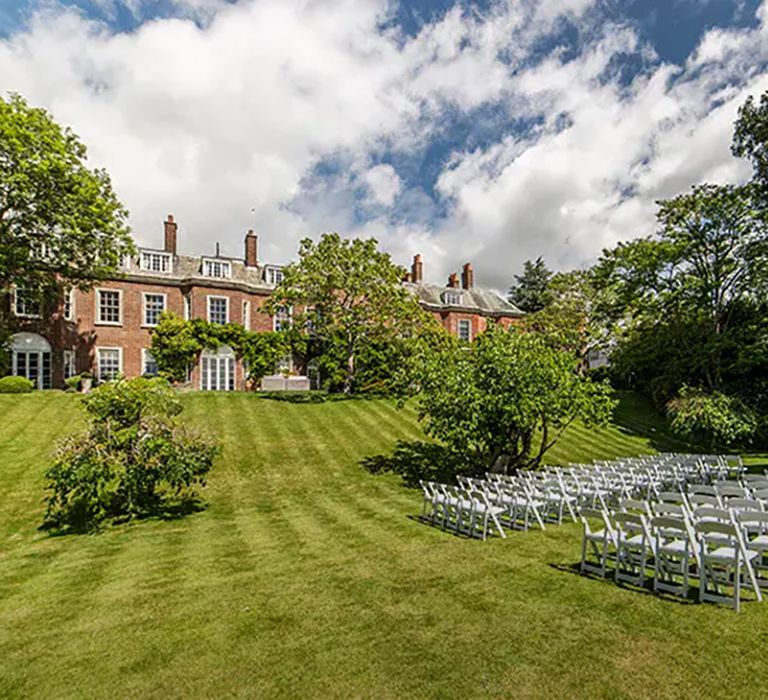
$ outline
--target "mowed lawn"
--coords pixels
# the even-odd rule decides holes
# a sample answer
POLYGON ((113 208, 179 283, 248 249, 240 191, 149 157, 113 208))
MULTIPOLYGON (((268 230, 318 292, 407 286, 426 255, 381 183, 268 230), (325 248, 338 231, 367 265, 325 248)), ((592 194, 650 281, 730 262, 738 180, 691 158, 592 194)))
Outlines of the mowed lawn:
MULTIPOLYGON (((417 522, 422 495, 403 486, 396 475, 373 476, 359 466, 362 457, 388 452, 397 441, 424 438, 412 410, 399 411, 386 399, 297 404, 240 394, 199 394, 183 397, 188 420, 222 437, 225 448, 205 490, 206 510, 178 520, 154 520, 112 527, 97 535, 50 537, 38 530, 43 510, 43 470, 56 441, 83 424, 77 396, 47 392, 17 397, 0 396, 0 697, 374 697, 761 697, 768 689, 768 604, 746 603, 740 614, 716 606, 682 603, 575 574, 571 566, 579 559, 580 526, 573 524, 481 542, 456 537, 417 522)), ((553 461, 635 454, 665 445, 659 424, 630 397, 620 407, 617 425, 597 433, 575 428, 550 456, 553 461)))

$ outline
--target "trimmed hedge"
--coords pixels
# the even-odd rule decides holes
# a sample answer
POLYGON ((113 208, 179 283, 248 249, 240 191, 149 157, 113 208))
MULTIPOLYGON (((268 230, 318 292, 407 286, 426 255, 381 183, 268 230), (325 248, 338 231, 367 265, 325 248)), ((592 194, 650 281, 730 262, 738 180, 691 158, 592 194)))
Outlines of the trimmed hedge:
POLYGON ((7 376, 0 379, 0 394, 30 393, 34 388, 34 383, 25 377, 11 376, 7 376))

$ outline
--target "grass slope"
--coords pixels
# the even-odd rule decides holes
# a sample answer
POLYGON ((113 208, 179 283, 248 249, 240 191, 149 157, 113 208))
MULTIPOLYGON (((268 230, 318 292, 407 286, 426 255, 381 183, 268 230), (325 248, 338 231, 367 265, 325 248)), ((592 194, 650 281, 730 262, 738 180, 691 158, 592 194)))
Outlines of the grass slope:
MULTIPOLYGON (((402 487, 397 476, 372 476, 358 466, 362 457, 390 450, 397 440, 422 437, 413 413, 384 400, 294 404, 243 394, 196 394, 183 399, 189 419, 223 436, 225 451, 205 491, 209 509, 183 519, 122 525, 93 536, 49 537, 36 530, 42 516, 43 472, 54 443, 83 422, 76 397, 49 392, 16 397, 0 396, 0 697, 201 697, 242 696, 377 697, 690 697, 728 695, 753 698, 766 689, 765 651, 768 605, 746 604, 739 615, 715 606, 679 603, 573 574, 569 567, 579 558, 579 526, 569 525, 482 543, 459 538, 417 523, 421 495, 402 487)), ((660 428, 631 397, 624 398, 614 425, 597 433, 574 428, 549 457, 554 461, 636 454, 667 444, 660 428)))

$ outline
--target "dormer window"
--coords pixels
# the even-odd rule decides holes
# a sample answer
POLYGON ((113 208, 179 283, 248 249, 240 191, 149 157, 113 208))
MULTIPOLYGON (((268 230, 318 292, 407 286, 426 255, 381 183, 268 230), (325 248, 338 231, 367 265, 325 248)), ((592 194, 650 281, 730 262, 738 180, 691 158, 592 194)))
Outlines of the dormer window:
POLYGON ((141 251, 140 258, 140 266, 141 270, 154 272, 167 273, 171 271, 171 255, 167 253, 156 252, 152 251, 141 251))
POLYGON ((442 300, 446 305, 455 306, 460 306, 462 302, 462 296, 460 292, 450 291, 445 291, 442 295, 442 300))
POLYGON ((203 259, 203 275, 207 277, 222 278, 231 278, 231 266, 230 262, 216 259, 203 259))
POLYGON ((276 286, 280 284, 283 280, 284 275, 282 269, 278 267, 271 266, 266 268, 265 275, 266 281, 268 285, 272 286, 276 286))

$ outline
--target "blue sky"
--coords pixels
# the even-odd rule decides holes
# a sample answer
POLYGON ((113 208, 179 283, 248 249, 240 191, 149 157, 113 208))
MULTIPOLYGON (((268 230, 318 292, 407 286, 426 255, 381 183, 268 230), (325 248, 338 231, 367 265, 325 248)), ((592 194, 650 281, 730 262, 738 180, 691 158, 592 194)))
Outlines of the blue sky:
POLYGON ((748 176, 748 168, 728 153, 731 125, 739 103, 768 88, 768 12, 759 0, 523 0, 519 1, 373 0, 50 0, 42 3, 7 0, 0 7, 0 89, 20 92, 74 128, 88 145, 93 163, 107 168, 130 212, 135 235, 141 243, 157 244, 163 216, 172 211, 180 222, 183 246, 206 253, 219 241, 226 252, 239 255, 245 228, 258 228, 262 258, 280 262, 291 258, 301 237, 336 229, 348 235, 373 235, 402 263, 419 251, 425 256, 427 277, 437 281, 471 259, 482 283, 502 290, 526 259, 541 254, 557 269, 589 264, 605 245, 653 231, 655 199, 672 195, 699 181, 735 181, 748 176))

